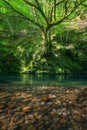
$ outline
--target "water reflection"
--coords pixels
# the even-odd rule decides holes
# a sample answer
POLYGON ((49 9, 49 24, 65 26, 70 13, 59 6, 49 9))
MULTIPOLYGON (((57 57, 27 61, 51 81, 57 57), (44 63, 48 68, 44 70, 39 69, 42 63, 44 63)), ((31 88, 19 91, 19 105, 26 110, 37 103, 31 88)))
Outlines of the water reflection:
POLYGON ((66 84, 78 84, 83 85, 81 84, 85 85, 86 84, 87 86, 87 75, 77 76, 71 76, 57 75, 34 75, 23 74, 19 75, 4 75, 0 76, 0 83, 19 83, 23 84, 38 85, 51 85, 66 84))

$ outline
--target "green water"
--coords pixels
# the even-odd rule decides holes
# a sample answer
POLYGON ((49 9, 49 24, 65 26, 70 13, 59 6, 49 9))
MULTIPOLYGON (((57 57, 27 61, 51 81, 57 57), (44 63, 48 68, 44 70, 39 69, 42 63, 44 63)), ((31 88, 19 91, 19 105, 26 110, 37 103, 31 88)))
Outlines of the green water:
POLYGON ((87 75, 73 76, 67 75, 69 76, 61 75, 34 75, 23 74, 19 75, 1 75, 0 78, 0 84, 6 84, 10 83, 14 84, 12 83, 18 84, 22 84, 26 85, 24 84, 35 85, 39 85, 37 86, 43 85, 41 86, 45 85, 49 85, 47 86, 53 85, 57 85, 61 84, 66 85, 81 85, 79 86, 83 85, 87 85, 87 75))
POLYGON ((87 77, 86 75, 82 76, 84 75, 80 76, 72 76, 56 75, 31 75, 23 74, 21 75, 6 75, 8 76, 4 75, 0 76, 0 92, 7 92, 14 93, 15 91, 24 92, 31 93, 35 93, 35 94, 39 92, 40 94, 40 89, 41 91, 42 87, 54 87, 56 88, 61 87, 62 90, 62 87, 65 88, 63 87, 67 88, 67 87, 71 89, 73 88, 80 87, 87 87, 87 77))

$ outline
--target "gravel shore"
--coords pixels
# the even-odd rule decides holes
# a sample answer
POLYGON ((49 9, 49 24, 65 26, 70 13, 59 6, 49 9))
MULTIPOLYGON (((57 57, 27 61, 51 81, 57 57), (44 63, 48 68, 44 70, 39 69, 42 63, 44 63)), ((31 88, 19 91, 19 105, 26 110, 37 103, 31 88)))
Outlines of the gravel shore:
POLYGON ((25 90, 21 91, 23 87, 22 85, 17 86, 13 85, 14 86, 8 85, 0 85, 0 130, 87 130, 87 86, 75 88, 69 87, 68 88, 55 86, 56 87, 49 87, 45 86, 33 87, 25 86, 25 90))

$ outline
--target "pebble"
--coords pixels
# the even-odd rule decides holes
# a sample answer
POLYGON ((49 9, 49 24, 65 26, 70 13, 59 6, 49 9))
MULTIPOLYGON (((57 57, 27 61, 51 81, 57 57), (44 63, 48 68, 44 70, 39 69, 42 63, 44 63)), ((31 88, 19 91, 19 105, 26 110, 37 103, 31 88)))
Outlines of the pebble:
POLYGON ((60 124, 63 124, 61 125, 66 124, 66 120, 67 119, 63 118, 61 119, 60 120, 60 124))
POLYGON ((42 96, 42 101, 46 102, 47 100, 48 102, 49 98, 45 96, 42 96))
POLYGON ((23 108, 23 112, 29 112, 30 110, 30 106, 27 106, 23 108))
MULTIPOLYGON (((19 91, 12 93, 4 92, 0 92, 0 130, 13 130, 17 129, 26 130, 70 130, 79 130, 80 127, 81 129, 82 130, 86 130, 87 126, 86 124, 87 120, 87 88, 69 89, 55 87, 51 88, 45 86, 42 88, 37 88, 36 91, 35 89, 36 93, 32 93, 32 94, 26 91, 22 92, 17 92, 19 91), (69 128, 66 127, 69 126, 69 128), (37 89, 38 89, 38 93, 37 90, 37 89)), ((33 89, 32 92, 34 92, 35 91, 33 89)))

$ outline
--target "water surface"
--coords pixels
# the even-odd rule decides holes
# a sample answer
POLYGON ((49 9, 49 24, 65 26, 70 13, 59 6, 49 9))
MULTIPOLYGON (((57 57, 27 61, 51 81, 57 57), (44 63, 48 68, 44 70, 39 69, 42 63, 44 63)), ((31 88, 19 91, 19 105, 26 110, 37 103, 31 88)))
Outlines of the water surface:
POLYGON ((38 85, 38 86, 42 85, 42 86, 46 85, 50 86, 51 85, 55 85, 53 86, 61 84, 66 85, 79 85, 79 86, 83 85, 87 85, 87 75, 73 76, 67 75, 69 76, 61 75, 34 75, 23 74, 19 75, 0 75, 0 84, 6 84, 11 83, 29 85, 38 85))

